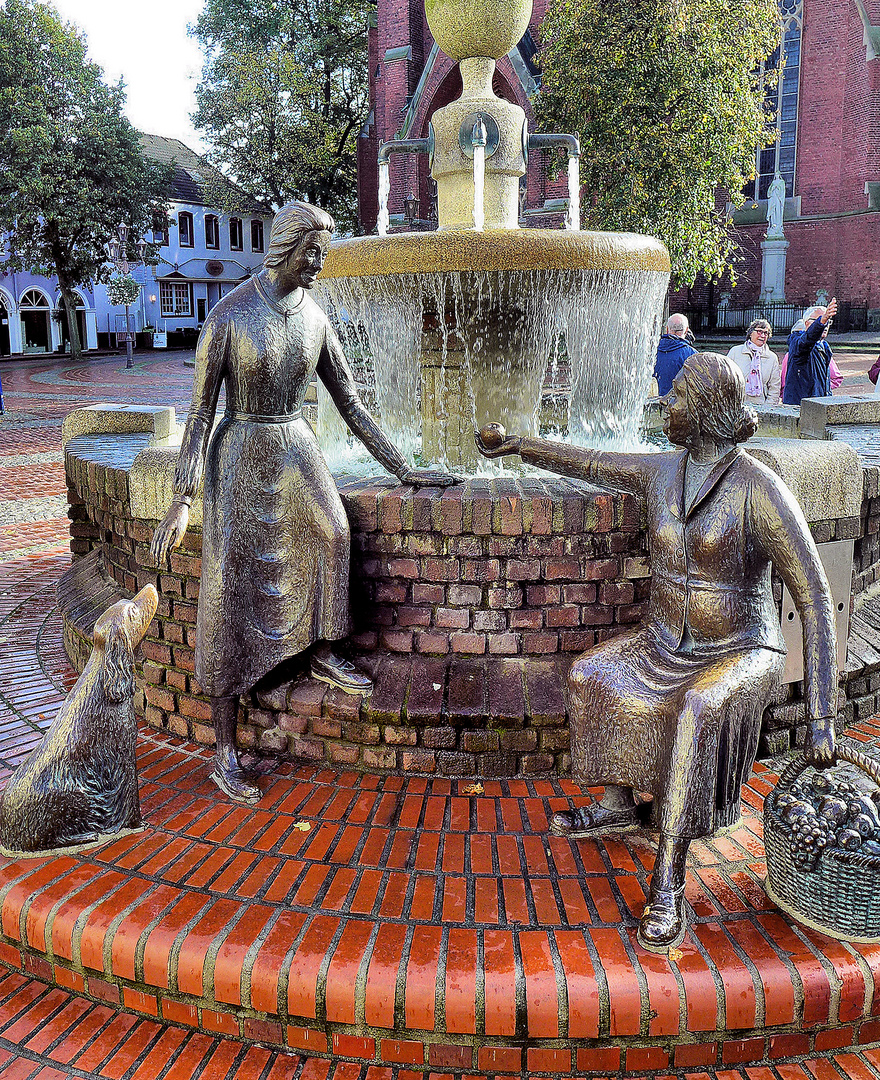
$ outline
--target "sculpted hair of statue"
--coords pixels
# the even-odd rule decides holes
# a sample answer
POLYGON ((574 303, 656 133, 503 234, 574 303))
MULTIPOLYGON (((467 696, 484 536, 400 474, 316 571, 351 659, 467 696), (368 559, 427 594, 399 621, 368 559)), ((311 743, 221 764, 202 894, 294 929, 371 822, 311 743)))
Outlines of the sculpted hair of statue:
POLYGON ((693 405, 701 433, 716 439, 736 443, 745 441, 755 434, 758 424, 757 414, 745 404, 745 380, 740 367, 720 354, 699 351, 686 359, 681 372, 686 384, 689 405, 693 405))
POLYGON ((272 222, 269 245, 263 262, 264 268, 271 269, 281 265, 301 241, 302 237, 308 232, 319 231, 333 232, 335 228, 334 218, 325 211, 308 203, 293 202, 283 205, 272 222))

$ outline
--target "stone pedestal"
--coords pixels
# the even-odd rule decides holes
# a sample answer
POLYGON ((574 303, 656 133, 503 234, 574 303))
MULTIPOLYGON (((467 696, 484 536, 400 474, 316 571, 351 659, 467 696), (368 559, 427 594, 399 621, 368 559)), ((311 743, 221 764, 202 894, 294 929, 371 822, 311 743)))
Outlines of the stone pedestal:
POLYGON ((785 274, 787 251, 790 243, 783 237, 774 238, 769 236, 761 243, 762 255, 762 274, 760 300, 765 301, 780 301, 785 299, 785 274))

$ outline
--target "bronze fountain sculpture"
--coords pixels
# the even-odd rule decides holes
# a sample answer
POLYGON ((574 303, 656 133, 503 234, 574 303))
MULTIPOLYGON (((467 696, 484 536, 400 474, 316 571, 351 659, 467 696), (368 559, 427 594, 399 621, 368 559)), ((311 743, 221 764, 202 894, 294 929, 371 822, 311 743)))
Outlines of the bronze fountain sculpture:
POLYGON ((243 771, 234 745, 239 698, 282 661, 311 648, 311 675, 351 694, 367 694, 372 681, 334 653, 329 644, 348 635, 349 526, 337 489, 301 408, 310 381, 317 373, 347 424, 380 463, 404 484, 448 486, 457 479, 446 472, 413 469, 362 406, 343 350, 326 316, 308 294, 327 256, 334 225, 331 215, 307 203, 290 203, 276 214, 262 270, 227 296, 210 312, 197 347, 193 395, 176 471, 172 505, 155 532, 150 551, 160 564, 180 544, 189 523, 189 508, 204 476, 203 554, 195 652, 196 677, 210 698, 216 741, 213 781, 234 800, 256 802, 261 790, 243 771), (220 390, 226 384, 226 411, 218 427, 211 433, 220 390))
POLYGON ((668 397, 665 430, 676 451, 624 454, 587 450, 558 442, 506 435, 500 425, 488 425, 475 437, 479 451, 488 457, 518 454, 526 463, 603 486, 639 491, 647 505, 653 593, 644 623, 586 652, 575 661, 567 683, 574 778, 582 785, 606 785, 599 804, 555 814, 551 830, 575 838, 637 827, 640 816, 635 791, 654 796, 653 818, 661 833, 648 899, 638 930, 639 941, 648 950, 665 951, 684 936, 683 900, 686 856, 692 840, 734 825, 740 814, 740 789, 754 762, 762 712, 782 676, 785 653, 771 587, 771 568, 778 572, 793 596, 804 626, 805 695, 809 722, 805 756, 818 769, 834 764, 837 675, 833 603, 817 550, 798 504, 779 477, 736 445, 755 433, 756 416, 744 403, 744 379, 736 366, 717 354, 697 353, 687 360, 668 397))

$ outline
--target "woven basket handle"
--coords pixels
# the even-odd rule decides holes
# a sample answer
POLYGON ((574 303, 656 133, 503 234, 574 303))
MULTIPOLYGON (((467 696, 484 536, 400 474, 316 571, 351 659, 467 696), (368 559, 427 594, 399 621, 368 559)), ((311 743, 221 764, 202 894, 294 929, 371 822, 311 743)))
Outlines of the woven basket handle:
MULTIPOLYGON (((837 758, 861 769, 876 784, 880 787, 880 760, 855 750, 844 744, 839 744, 836 749, 837 758)), ((790 788, 801 773, 809 766, 803 754, 799 754, 791 762, 781 775, 775 789, 776 794, 786 791, 790 788)))

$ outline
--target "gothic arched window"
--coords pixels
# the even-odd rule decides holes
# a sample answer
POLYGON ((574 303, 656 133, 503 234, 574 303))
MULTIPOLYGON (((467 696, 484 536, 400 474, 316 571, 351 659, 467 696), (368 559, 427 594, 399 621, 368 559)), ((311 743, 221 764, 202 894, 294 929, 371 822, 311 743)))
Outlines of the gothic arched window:
POLYGON ((780 55, 785 59, 777 83, 767 91, 765 107, 770 125, 776 127, 778 139, 768 147, 758 150, 756 154, 756 179, 745 187, 745 196, 758 200, 766 199, 769 186, 776 171, 780 173, 786 184, 786 197, 794 195, 801 43, 803 16, 802 0, 778 0, 782 29, 782 39, 780 45, 762 67, 762 73, 775 70, 780 64, 780 55))

